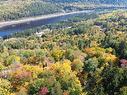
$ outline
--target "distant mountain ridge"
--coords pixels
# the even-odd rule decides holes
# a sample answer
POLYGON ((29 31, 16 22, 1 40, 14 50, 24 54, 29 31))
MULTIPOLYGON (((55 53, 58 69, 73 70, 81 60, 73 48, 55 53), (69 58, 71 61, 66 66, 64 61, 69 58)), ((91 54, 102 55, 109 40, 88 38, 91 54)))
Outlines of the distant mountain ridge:
POLYGON ((127 4, 127 0, 43 0, 46 1, 60 3, 65 3, 78 2, 83 2, 90 3, 103 4, 122 4, 123 5, 127 4))

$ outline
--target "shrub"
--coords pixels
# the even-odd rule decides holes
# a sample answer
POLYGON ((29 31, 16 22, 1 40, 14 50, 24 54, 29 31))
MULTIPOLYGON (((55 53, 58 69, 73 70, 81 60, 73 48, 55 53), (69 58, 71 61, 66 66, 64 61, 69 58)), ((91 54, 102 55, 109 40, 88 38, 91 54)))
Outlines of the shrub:
POLYGON ((6 67, 0 63, 0 71, 4 69, 6 67))
POLYGON ((8 80, 2 79, 0 79, 0 95, 10 95, 11 84, 8 80))
POLYGON ((32 73, 32 77, 35 78, 37 78, 38 75, 43 72, 43 68, 42 68, 38 66, 25 65, 22 67, 27 71, 28 71, 32 73))
POLYGON ((30 95, 34 95, 39 94, 39 90, 41 89, 41 86, 42 88, 45 83, 45 80, 43 79, 38 79, 36 80, 31 84, 30 85, 28 91, 28 92, 30 95))
POLYGON ((25 83, 25 82, 29 82, 30 81, 32 77, 32 73, 29 71, 25 71, 27 70, 21 68, 13 72, 11 72, 10 77, 11 83, 12 81, 12 86, 17 89, 20 89, 17 87, 19 87, 25 83))
POLYGON ((64 51, 60 49, 57 49, 57 48, 53 50, 52 53, 53 58, 54 56, 55 61, 58 61, 62 59, 64 54, 64 51))
POLYGON ((72 63, 72 70, 74 70, 78 72, 82 71, 83 69, 84 63, 79 59, 75 59, 72 63))
POLYGON ((66 50, 65 54, 65 58, 71 61, 75 60, 74 59, 74 54, 73 53, 74 51, 70 49, 69 49, 67 50, 66 50))
POLYGON ((47 95, 48 93, 49 92, 47 87, 42 87, 39 92, 39 95, 47 95))
POLYGON ((90 72, 92 72, 96 70, 98 65, 98 61, 96 57, 95 58, 91 58, 85 61, 85 63, 84 67, 85 71, 90 72))
POLYGON ((7 66, 12 64, 19 63, 20 63, 20 57, 15 55, 10 55, 6 60, 5 66, 6 64, 7 66))
POLYGON ((120 95, 127 95, 127 86, 123 87, 120 89, 120 95))

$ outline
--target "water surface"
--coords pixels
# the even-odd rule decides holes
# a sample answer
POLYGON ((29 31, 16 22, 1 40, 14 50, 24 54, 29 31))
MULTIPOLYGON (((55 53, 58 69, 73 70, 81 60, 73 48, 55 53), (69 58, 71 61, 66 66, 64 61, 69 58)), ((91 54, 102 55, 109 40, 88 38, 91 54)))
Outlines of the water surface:
POLYGON ((38 20, 32 21, 25 23, 18 24, 14 25, 10 25, 2 28, 0 28, 0 35, 1 37, 9 35, 13 33, 20 32, 25 31, 23 30, 29 29, 40 26, 50 24, 55 23, 66 20, 73 17, 78 16, 80 16, 82 14, 97 13, 101 13, 114 10, 115 9, 97 9, 93 10, 87 10, 76 13, 65 15, 53 17, 48 18, 44 19, 40 19, 38 20))

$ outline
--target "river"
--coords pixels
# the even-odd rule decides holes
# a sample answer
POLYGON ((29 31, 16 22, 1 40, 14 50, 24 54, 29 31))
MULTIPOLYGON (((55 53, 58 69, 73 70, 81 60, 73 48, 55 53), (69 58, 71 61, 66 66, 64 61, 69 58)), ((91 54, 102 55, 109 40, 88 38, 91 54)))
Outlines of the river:
MULTIPOLYGON (((36 17, 26 18, 20 20, 10 21, 4 22, 0 22, 0 35, 1 37, 9 35, 16 32, 20 32, 27 29, 33 28, 35 27, 44 25, 54 23, 61 21, 66 20, 69 18, 70 18, 81 15, 81 14, 92 13, 100 13, 105 11, 103 9, 99 10, 101 9, 97 9, 95 10, 87 10, 74 12, 68 13, 64 13, 56 14, 41 16, 36 17)), ((109 10, 108 8, 107 10, 109 11, 109 10)), ((111 10, 113 9, 110 9, 110 11, 111 10)))

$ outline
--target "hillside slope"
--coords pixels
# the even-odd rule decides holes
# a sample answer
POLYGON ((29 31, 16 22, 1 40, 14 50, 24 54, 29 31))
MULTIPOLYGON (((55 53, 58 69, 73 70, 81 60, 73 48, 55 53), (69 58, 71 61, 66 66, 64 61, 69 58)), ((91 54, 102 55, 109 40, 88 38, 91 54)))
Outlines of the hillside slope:
POLYGON ((41 29, 34 32, 43 32, 42 37, 34 35, 25 37, 13 38, 2 40, 0 40, 0 95, 127 95, 127 11, 120 12, 117 11, 106 14, 99 15, 99 17, 95 19, 90 19, 75 23, 71 28, 52 30, 48 29, 46 33, 41 29))
POLYGON ((57 13, 62 12, 67 12, 78 11, 86 9, 91 9, 101 7, 108 7, 112 6, 116 5, 114 6, 118 6, 121 5, 119 6, 126 5, 127 3, 127 1, 125 0, 0 0, 0 21, 4 21, 11 20, 19 19, 24 17, 28 17, 42 15, 57 13))
POLYGON ((44 2, 40 0, 17 0, 19 1, 15 0, 7 0, 5 1, 0 1, 0 21, 12 20, 24 17, 26 17, 40 15, 50 14, 58 12, 61 12, 62 11, 59 5, 50 3, 48 2, 44 2))

